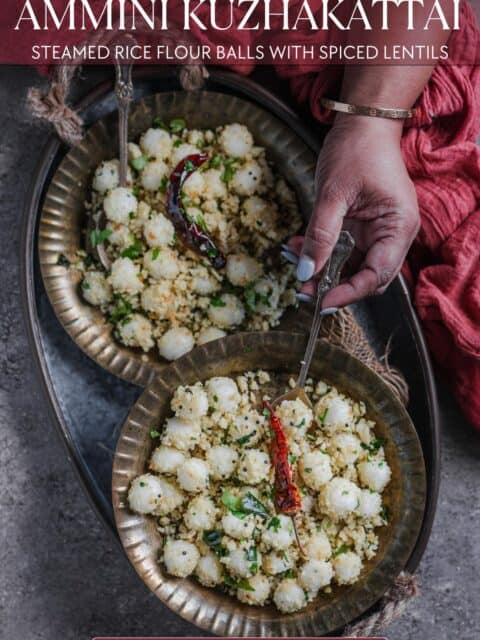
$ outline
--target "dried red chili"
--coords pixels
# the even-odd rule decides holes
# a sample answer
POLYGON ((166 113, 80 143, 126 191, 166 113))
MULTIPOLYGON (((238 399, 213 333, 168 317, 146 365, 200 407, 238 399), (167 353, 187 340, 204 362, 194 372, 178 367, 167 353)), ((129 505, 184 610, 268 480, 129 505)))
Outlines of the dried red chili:
POLYGON ((269 411, 269 419, 272 436, 271 446, 272 458, 275 474, 275 496, 274 501, 276 509, 281 513, 289 516, 293 516, 301 510, 302 503, 300 493, 297 487, 293 482, 292 477, 292 471, 288 458, 289 452, 287 439, 282 427, 280 419, 275 414, 272 406, 268 403, 264 402, 264 407, 269 411))
POLYGON ((187 216, 182 201, 182 189, 185 182, 190 175, 206 162, 208 155, 203 153, 189 155, 177 165, 170 176, 167 192, 167 211, 177 232, 181 237, 187 246, 208 258, 214 268, 220 269, 226 265, 226 258, 216 245, 201 222, 195 221, 187 216))

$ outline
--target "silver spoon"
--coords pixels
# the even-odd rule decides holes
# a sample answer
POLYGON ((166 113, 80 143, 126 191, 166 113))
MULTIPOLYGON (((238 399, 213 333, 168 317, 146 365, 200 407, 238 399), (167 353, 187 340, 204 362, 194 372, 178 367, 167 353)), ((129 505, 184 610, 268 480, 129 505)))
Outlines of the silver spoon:
POLYGON ((301 367, 296 386, 285 394, 277 398, 272 403, 273 407, 283 400, 294 400, 298 398, 307 406, 313 406, 304 390, 305 383, 313 356, 322 321, 325 316, 337 312, 336 308, 322 309, 322 303, 326 293, 339 284, 341 272, 355 245, 353 237, 348 231, 341 231, 339 238, 330 258, 325 266, 319 279, 315 309, 308 342, 304 356, 301 362, 301 367))
MULTIPOLYGON (((128 166, 128 124, 130 105, 133 99, 132 63, 121 64, 115 59, 116 80, 115 87, 115 93, 117 102, 119 119, 118 123, 119 135, 119 186, 124 188, 127 184, 128 166)), ((87 250, 107 271, 112 267, 103 242, 97 242, 98 235, 106 226, 106 219, 103 209, 90 216, 87 228, 87 235, 86 242, 87 250)), ((127 34, 125 38, 132 42, 133 38, 127 34)))

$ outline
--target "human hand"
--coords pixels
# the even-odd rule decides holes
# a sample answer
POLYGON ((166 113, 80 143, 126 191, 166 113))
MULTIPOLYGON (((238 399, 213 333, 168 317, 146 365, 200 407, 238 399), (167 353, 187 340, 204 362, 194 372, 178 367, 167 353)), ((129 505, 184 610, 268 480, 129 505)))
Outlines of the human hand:
POLYGON ((304 238, 297 235, 289 240, 288 249, 300 257, 297 269, 297 278, 305 283, 301 290, 303 294, 315 295, 315 276, 321 270, 331 253, 342 228, 351 232, 356 244, 352 275, 346 278, 324 297, 323 307, 340 307, 350 304, 370 295, 381 294, 399 272, 420 225, 416 192, 408 175, 400 150, 402 123, 384 119, 338 114, 334 125, 326 138, 318 159, 316 175, 317 193, 315 206, 304 238))

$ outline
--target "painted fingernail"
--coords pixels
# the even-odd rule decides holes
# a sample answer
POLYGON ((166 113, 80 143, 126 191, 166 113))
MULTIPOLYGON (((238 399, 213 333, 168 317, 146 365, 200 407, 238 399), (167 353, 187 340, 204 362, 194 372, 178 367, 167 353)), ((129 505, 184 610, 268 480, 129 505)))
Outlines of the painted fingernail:
POLYGON ((338 308, 336 307, 329 307, 327 308, 326 308, 321 311, 321 315, 324 316, 332 315, 338 311, 338 308))
POLYGON ((299 259, 297 255, 292 252, 287 250, 283 250, 282 252, 281 250, 281 256, 287 261, 292 264, 297 265, 299 259))
POLYGON ((299 291, 296 295, 297 300, 300 302, 311 303, 309 304, 313 303, 314 297, 307 294, 300 292, 299 291))
POLYGON ((302 255, 299 261, 297 268, 297 277, 299 281, 304 282, 309 280, 313 277, 315 270, 315 263, 311 257, 304 255, 302 255))

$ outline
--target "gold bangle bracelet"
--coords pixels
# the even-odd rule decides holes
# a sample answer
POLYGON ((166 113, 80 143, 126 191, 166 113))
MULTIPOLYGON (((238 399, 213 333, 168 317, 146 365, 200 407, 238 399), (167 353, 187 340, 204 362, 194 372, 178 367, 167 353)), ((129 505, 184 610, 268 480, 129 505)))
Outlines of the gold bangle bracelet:
POLYGON ((394 119, 403 119, 415 117, 416 109, 402 109, 375 107, 356 105, 341 102, 322 97, 320 100, 320 104, 327 109, 333 111, 355 115, 361 115, 375 117, 394 119))

